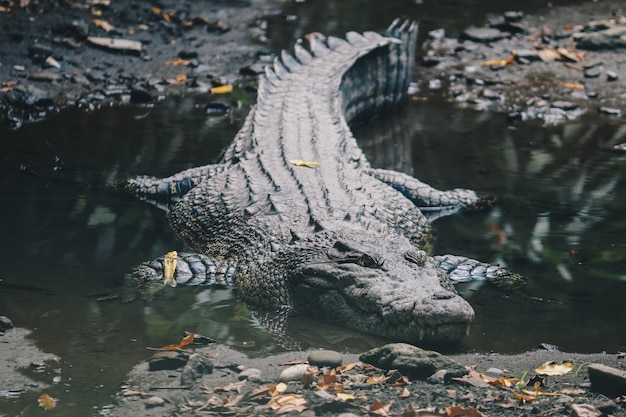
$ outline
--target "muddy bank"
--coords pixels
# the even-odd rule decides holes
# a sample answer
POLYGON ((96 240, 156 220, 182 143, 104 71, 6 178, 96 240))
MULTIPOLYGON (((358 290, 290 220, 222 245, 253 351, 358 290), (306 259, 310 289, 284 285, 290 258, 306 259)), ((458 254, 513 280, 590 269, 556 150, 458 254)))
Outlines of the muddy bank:
MULTIPOLYGON (((626 366, 623 354, 576 354, 542 350, 511 356, 495 354, 480 355, 476 354, 455 355, 439 359, 439 369, 447 369, 449 373, 428 378, 410 375, 410 365, 400 360, 395 364, 405 363, 401 373, 389 366, 384 369, 362 364, 356 354, 343 354, 343 365, 309 369, 305 364, 311 352, 293 352, 262 358, 249 358, 224 346, 218 345, 197 349, 192 357, 195 375, 191 377, 189 366, 176 369, 149 371, 155 364, 143 363, 134 368, 114 404, 106 409, 110 416, 142 415, 149 416, 174 415, 194 415, 198 413, 237 415, 273 415, 279 413, 313 415, 411 415, 446 416, 445 410, 455 406, 474 411, 467 415, 507 416, 536 415, 604 415, 625 416, 624 400, 595 392, 597 382, 592 386, 589 380, 588 366, 593 363, 604 364, 623 371, 626 366), (541 377, 533 370, 550 361, 573 363, 572 371, 564 375, 541 377), (304 378, 296 370, 294 379, 280 386, 280 380, 290 379, 284 373, 303 366, 304 378), (506 387, 490 381, 502 382, 511 377, 510 386, 506 387), (431 414, 421 414, 412 410, 430 409, 431 414), (481 374, 472 373, 468 375, 466 366, 481 374), (525 381, 519 387, 515 379, 525 381)), ((171 353, 171 357, 180 357, 183 353, 171 353)))
POLYGON ((82 2, 59 2, 51 0, 32 0, 23 8, 9 1, 0 11, 0 124, 16 129, 26 122, 39 120, 66 106, 75 106, 89 111, 107 103, 152 103, 164 94, 207 91, 213 87, 231 83, 237 79, 253 81, 258 67, 248 67, 270 53, 264 48, 268 17, 279 13, 281 0, 221 1, 183 3, 163 0, 157 7, 150 2, 139 1, 127 2, 94 1, 82 2))
POLYGON ((521 10, 488 17, 487 21, 465 29, 458 38, 448 38, 443 30, 431 31, 424 41, 420 72, 423 78, 421 86, 424 95, 434 91, 462 107, 507 113, 511 122, 540 118, 551 124, 573 119, 586 112, 599 112, 609 117, 619 117, 623 114, 626 85, 623 36, 626 32, 626 19, 623 6, 615 2, 591 2, 583 5, 555 7, 542 16, 526 15, 521 10))

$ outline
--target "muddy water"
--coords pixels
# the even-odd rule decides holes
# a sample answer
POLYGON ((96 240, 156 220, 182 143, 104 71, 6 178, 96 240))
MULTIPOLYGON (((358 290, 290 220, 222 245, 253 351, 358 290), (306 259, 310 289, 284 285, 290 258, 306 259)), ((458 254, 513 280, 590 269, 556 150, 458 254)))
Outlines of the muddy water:
MULTIPOLYGON (((256 356, 295 347, 321 347, 357 351, 382 343, 379 339, 299 318, 290 321, 286 339, 277 343, 229 289, 179 289, 161 294, 157 303, 101 303, 93 296, 111 293, 119 286, 122 274, 137 263, 182 246, 168 229, 163 211, 114 192, 108 185, 130 174, 164 175, 216 160, 238 129, 244 113, 218 118, 206 118, 202 99, 187 97, 164 100, 153 108, 109 108, 91 114, 72 109, 42 123, 24 127, 16 132, 1 132, 0 177, 3 203, 0 207, 0 280, 0 314, 9 316, 17 326, 32 329, 36 345, 64 359, 35 378, 55 385, 49 394, 62 400, 65 407, 48 415, 89 414, 90 407, 106 405, 131 366, 151 355, 147 348, 174 343, 185 330, 200 333, 256 356)), ((618 123, 593 115, 560 127, 545 127, 538 123, 509 125, 501 115, 451 109, 432 98, 427 103, 417 102, 385 124, 382 120, 355 129, 374 165, 404 171, 441 188, 468 187, 497 197, 492 207, 482 211, 466 212, 439 220, 436 252, 461 254, 506 265, 530 279, 522 293, 509 294, 484 286, 465 285, 462 289, 478 315, 462 350, 517 352, 533 348, 542 342, 555 344, 566 350, 585 352, 625 350, 624 319, 626 221, 622 220, 626 202, 624 156, 604 150, 613 143, 626 142, 626 132, 618 123)), ((355 2, 307 2, 296 13, 307 21, 294 27, 284 24, 275 30, 276 46, 310 30, 340 33, 350 29, 377 28, 416 2, 389 1, 384 8, 362 7, 355 13, 355 2)), ((437 1, 423 15, 423 30, 443 26, 453 33, 468 24, 482 21, 486 8, 449 6, 437 1)), ((25 398, 22 405, 0 398, 0 411, 39 413, 34 398, 25 398)))

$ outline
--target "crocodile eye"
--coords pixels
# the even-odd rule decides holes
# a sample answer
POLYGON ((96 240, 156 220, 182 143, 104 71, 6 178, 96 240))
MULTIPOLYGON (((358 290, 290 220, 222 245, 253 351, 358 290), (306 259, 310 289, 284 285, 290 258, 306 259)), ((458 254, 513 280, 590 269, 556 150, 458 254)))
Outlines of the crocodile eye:
POLYGON ((381 267, 385 263, 379 259, 377 259, 370 255, 366 254, 361 254, 363 255, 360 255, 356 262, 359 265, 364 267, 373 268, 377 268, 381 267))
POLYGON ((419 266, 423 266, 424 264, 424 252, 418 251, 410 251, 406 253, 405 252, 404 258, 409 262, 419 266))

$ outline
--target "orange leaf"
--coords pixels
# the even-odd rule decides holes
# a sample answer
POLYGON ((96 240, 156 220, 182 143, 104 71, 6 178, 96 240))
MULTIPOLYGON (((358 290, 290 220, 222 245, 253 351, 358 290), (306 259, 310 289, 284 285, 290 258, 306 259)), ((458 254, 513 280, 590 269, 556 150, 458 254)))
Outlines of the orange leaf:
POLYGON ((374 404, 370 407, 370 411, 376 414, 388 417, 389 415, 390 417, 390 408, 393 403, 393 401, 392 401, 388 404, 386 406, 381 403, 378 399, 374 399, 374 404))
POLYGON ((181 73, 176 76, 176 82, 179 84, 184 84, 187 79, 187 75, 185 73, 181 73))
POLYGON ((39 406, 47 410, 53 409, 56 405, 56 401, 46 393, 42 393, 38 399, 38 402, 39 406))
POLYGON ((458 406, 453 405, 445 409, 448 417, 454 417, 458 416, 469 417, 486 417, 481 412, 474 408, 465 408, 458 406))
POLYGON ((347 372, 351 370, 359 364, 358 362, 352 362, 352 363, 341 365, 335 368, 335 369, 338 373, 342 373, 347 372))
POLYGON ((211 94, 220 94, 231 93, 233 90, 233 86, 229 84, 230 85, 224 85, 216 87, 211 88, 210 91, 211 94))
POLYGON ((536 397, 532 396, 526 396, 522 394, 516 392, 512 390, 511 391, 511 392, 515 398, 522 402, 522 403, 535 401, 536 397))
POLYGON ((515 59, 516 54, 514 52, 510 57, 505 60, 495 60, 485 61, 481 63, 481 66, 504 66, 513 64, 515 59))
POLYGON ((93 19, 92 18, 91 23, 100 28, 108 32, 115 29, 115 27, 109 23, 103 20, 99 19, 93 19))
POLYGON ((189 65, 192 61, 179 58, 175 60, 169 60, 165 62, 166 65, 170 65, 177 66, 179 65, 184 66, 189 65))
POLYGON ((383 383, 386 379, 387 378, 383 375, 377 375, 379 376, 368 377, 366 380, 367 383, 383 383))
POLYGON ((565 82, 561 84, 563 85, 562 86, 566 88, 577 89, 583 89, 585 88, 584 85, 577 83, 572 83, 565 82))
POLYGON ((498 386, 509 387, 511 386, 513 382, 517 382, 519 380, 515 378, 500 378, 493 381, 489 381, 488 384, 492 386, 498 386))
POLYGON ((312 385, 315 380, 316 377, 318 372, 318 368, 313 366, 309 366, 305 372, 303 374, 300 380, 300 381, 303 385, 308 386, 312 385))
POLYGON ((164 347, 156 350, 159 351, 170 351, 175 350, 194 343, 195 335, 194 333, 190 333, 182 339, 181 340, 178 344, 170 345, 164 347))
POLYGON ((398 396, 402 399, 406 398, 410 395, 410 391, 405 387, 403 390, 403 392, 398 396))
POLYGON ((297 394, 284 394, 273 397, 268 403, 268 406, 274 410, 278 414, 284 413, 290 411, 302 411, 308 409, 308 403, 306 399, 301 395, 297 394))

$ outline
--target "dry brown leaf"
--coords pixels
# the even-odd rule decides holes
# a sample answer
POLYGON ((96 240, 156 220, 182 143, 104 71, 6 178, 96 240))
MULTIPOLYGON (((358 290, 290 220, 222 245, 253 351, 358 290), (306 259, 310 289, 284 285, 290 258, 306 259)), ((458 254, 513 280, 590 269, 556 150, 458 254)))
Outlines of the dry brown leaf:
POLYGON ((535 401, 536 397, 532 396, 527 396, 516 392, 512 390, 511 391, 511 392, 515 398, 519 400, 522 403, 531 402, 535 401))
POLYGON ((137 396, 148 397, 152 397, 154 394, 146 392, 132 390, 128 389, 129 390, 125 390, 122 394, 124 396, 137 396))
POLYGON ((563 395, 559 393, 545 392, 541 391, 537 389, 533 390, 526 389, 522 389, 522 393, 523 393, 527 395, 536 397, 539 396, 556 396, 563 395))
POLYGON ((303 374, 300 380, 300 381, 303 385, 307 387, 313 384, 317 375, 318 371, 318 368, 313 366, 309 366, 305 372, 303 374))
POLYGON ((157 349, 157 351, 169 351, 176 350, 183 347, 194 343, 195 335, 195 333, 190 333, 183 338, 182 338, 180 342, 177 344, 170 345, 157 349))
POLYGON ((408 397, 410 395, 410 391, 405 387, 402 392, 399 396, 399 398, 403 399, 408 397))
POLYGON ((230 85, 224 85, 216 87, 211 88, 210 91, 211 94, 222 94, 231 93, 233 90, 233 86, 229 84, 230 85))
POLYGON ((184 84, 185 83, 187 79, 187 75, 185 73, 181 73, 176 76, 176 83, 180 84, 184 84))
POLYGON ((40 407, 45 409, 48 410, 55 408, 56 404, 56 401, 46 393, 42 393, 38 399, 38 403, 40 407))
POLYGON ((177 251, 171 251, 164 255, 163 264, 163 272, 164 280, 163 284, 173 286, 171 287, 176 287, 177 283, 174 276, 176 270, 177 262, 178 258, 177 251))
POLYGON ((233 383, 220 387, 216 387, 213 392, 224 392, 235 391, 240 394, 242 388, 246 385, 246 380, 244 380, 233 383))
POLYGON ((10 13, 14 10, 10 7, 0 6, 0 13, 10 13))
POLYGON ((557 49, 557 53, 563 58, 564 58, 573 62, 579 62, 580 58, 576 53, 562 47, 557 49))
POLYGON ((504 66, 514 64, 515 60, 516 53, 514 51, 510 57, 505 60, 495 60, 483 61, 480 66, 504 66))
POLYGON ((374 399, 374 403, 370 408, 370 412, 387 417, 390 416, 390 410, 391 406, 393 403, 393 401, 390 401, 388 405, 383 405, 378 399, 374 399))
POLYGON ((458 406, 454 405, 446 408, 446 412, 448 417, 455 417, 459 416, 466 417, 484 417, 486 416, 475 408, 465 408, 458 406))
POLYGON ((47 319, 52 318, 57 316, 61 314, 61 310, 59 309, 54 309, 47 311, 39 316, 42 317, 40 318, 47 319))
POLYGON ((519 381, 518 379, 514 378, 500 378, 493 381, 488 382, 489 385, 494 386, 498 386, 509 387, 514 383, 519 381))
POLYGON ((298 394, 283 394, 271 398, 267 405, 271 408, 278 414, 291 411, 302 411, 308 409, 308 402, 302 395, 298 394))
POLYGON ((537 52, 540 59, 544 62, 551 62, 560 59, 560 55, 556 50, 548 49, 542 49, 537 52))
POLYGON ((359 365, 359 362, 354 362, 342 365, 341 365, 335 368, 336 372, 341 373, 347 372, 351 370, 358 365, 359 365))
POLYGON ((366 380, 367 383, 373 383, 371 384, 377 383, 381 383, 385 382, 386 378, 386 376, 384 375, 378 375, 376 376, 368 377, 366 380))
POLYGON ((550 376, 559 376, 564 375, 568 373, 574 369, 574 364, 570 362, 564 362, 560 364, 554 361, 550 361, 545 363, 541 366, 535 369, 535 372, 538 374, 550 376))
POLYGON ((112 30, 115 30, 115 27, 108 22, 100 19, 92 19, 91 22, 93 24, 97 27, 98 27, 108 32, 112 30))

